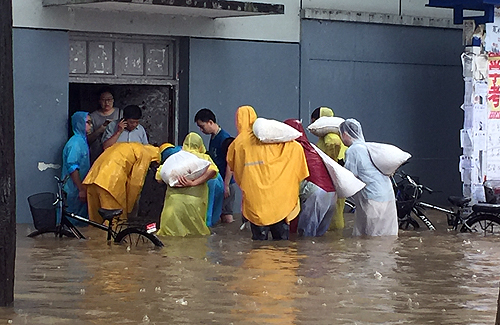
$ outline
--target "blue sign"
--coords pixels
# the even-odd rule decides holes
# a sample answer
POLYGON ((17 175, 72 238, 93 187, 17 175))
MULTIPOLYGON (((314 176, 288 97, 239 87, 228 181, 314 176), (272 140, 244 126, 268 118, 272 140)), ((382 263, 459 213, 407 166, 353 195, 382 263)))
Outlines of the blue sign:
POLYGON ((425 6, 431 7, 446 8, 450 8, 454 10, 454 24, 462 24, 464 19, 463 12, 464 10, 483 11, 484 15, 480 16, 466 17, 464 18, 467 19, 474 20, 476 24, 490 23, 494 21, 494 12, 495 6, 500 6, 500 0, 429 0, 429 3, 425 6))

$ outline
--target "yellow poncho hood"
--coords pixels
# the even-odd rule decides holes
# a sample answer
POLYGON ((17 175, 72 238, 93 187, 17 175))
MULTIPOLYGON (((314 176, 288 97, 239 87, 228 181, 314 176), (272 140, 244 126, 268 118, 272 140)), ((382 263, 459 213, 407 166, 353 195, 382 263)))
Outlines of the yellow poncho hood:
POLYGON ((251 130, 257 116, 252 106, 240 106, 236 114, 236 126, 239 133, 228 149, 227 159, 228 165, 233 172, 235 180, 242 190, 242 214, 253 223, 260 226, 271 225, 284 219, 291 220, 298 214, 298 205, 299 183, 309 175, 303 150, 301 145, 294 141, 283 143, 261 143, 251 130))
MULTIPOLYGON (((336 161, 340 159, 344 159, 345 155, 346 147, 341 140, 340 135, 336 133, 329 133, 323 137, 319 138, 317 146, 330 157, 336 161)), ((334 113, 332 109, 327 107, 320 107, 320 117, 333 117, 334 113)))
POLYGON ((151 162, 160 160, 158 148, 151 145, 144 145, 140 143, 133 143, 124 142, 117 143, 105 150, 94 163, 83 182, 84 185, 96 184, 107 191, 119 202, 121 206, 126 207, 129 214, 132 210, 134 205, 138 198, 143 186, 145 177, 151 162))
POLYGON ((204 159, 210 162, 211 164, 209 168, 216 171, 217 174, 219 172, 217 167, 211 158, 206 152, 206 148, 200 135, 194 132, 190 132, 185 138, 183 144, 182 149, 196 155, 199 158, 204 159))

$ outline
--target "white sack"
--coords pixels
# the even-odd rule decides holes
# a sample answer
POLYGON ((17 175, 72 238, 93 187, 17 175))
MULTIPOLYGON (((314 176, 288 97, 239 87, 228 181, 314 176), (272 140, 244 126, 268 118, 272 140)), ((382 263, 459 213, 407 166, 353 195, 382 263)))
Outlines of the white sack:
POLYGON ((184 176, 190 180, 194 180, 198 178, 206 172, 210 165, 209 161, 199 158, 195 155, 186 151, 182 150, 168 157, 163 164, 160 171, 160 175, 163 181, 172 187, 178 185, 178 176, 184 176))
POLYGON ((339 127, 341 123, 345 121, 343 118, 337 117, 331 117, 323 116, 318 119, 307 127, 310 132, 315 135, 319 137, 323 137, 329 133, 335 133, 339 134, 339 127))
POLYGON ((301 136, 301 132, 290 126, 286 124, 276 120, 261 118, 257 118, 253 125, 253 132, 258 139, 262 142, 267 143, 279 143, 288 142, 296 139, 301 136))
POLYGON ((365 142, 372 161, 377 168, 384 174, 390 176, 394 174, 397 169, 411 157, 411 154, 408 153, 393 145, 381 143, 369 142, 365 142))
POLYGON ((313 144, 311 144, 318 153, 322 159, 335 187, 336 193, 339 198, 344 198, 349 197, 355 194, 367 185, 357 178, 352 172, 340 165, 313 144))

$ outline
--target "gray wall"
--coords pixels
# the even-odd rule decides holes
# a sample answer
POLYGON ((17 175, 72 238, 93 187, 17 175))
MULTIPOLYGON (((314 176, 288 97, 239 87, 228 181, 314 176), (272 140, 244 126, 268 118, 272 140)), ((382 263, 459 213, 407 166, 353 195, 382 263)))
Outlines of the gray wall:
MULTIPOLYGON (((308 122, 310 114, 317 106, 331 106, 337 115, 345 118, 353 117, 359 120, 363 127, 366 140, 396 144, 413 155, 411 163, 402 169, 419 176, 422 182, 432 188, 444 192, 425 196, 431 202, 445 204, 447 195, 461 195, 461 184, 458 169, 458 158, 460 154, 459 131, 463 123, 463 114, 460 107, 463 101, 463 84, 460 57, 462 50, 460 30, 327 21, 303 20, 301 40, 301 117, 308 122)), ((312 135, 310 140, 317 141, 312 135)))
POLYGON ((60 175, 60 169, 48 169, 42 172, 38 168, 38 162, 61 164, 61 156, 62 148, 67 139, 68 101, 68 36, 66 32, 56 31, 47 31, 13 28, 15 123, 15 135, 17 210, 17 223, 31 223, 32 219, 27 201, 27 197, 35 193, 48 191, 52 192, 56 190, 54 175, 60 175))
MULTIPOLYGON (((254 107, 258 116, 282 120, 289 118, 299 118, 299 44, 284 43, 218 40, 210 39, 192 39, 190 43, 189 80, 189 130, 197 132, 203 137, 208 148, 209 137, 202 134, 197 127, 193 120, 194 116, 199 109, 206 107, 212 110, 216 115, 219 124, 232 135, 236 137, 236 130, 234 116, 238 107, 242 105, 250 105, 254 107)), ((241 212, 241 193, 237 192, 235 212, 241 212)))
MULTIPOLYGON (((254 107, 258 116, 282 120, 293 117, 298 117, 299 107, 299 44, 262 42, 217 40, 211 39, 192 39, 190 45, 190 63, 189 116, 190 130, 200 132, 193 120, 194 116, 199 109, 206 107, 214 111, 221 126, 234 136, 236 132, 234 115, 238 107, 242 105, 250 105, 254 107)), ((208 145, 208 136, 204 137, 208 145)))

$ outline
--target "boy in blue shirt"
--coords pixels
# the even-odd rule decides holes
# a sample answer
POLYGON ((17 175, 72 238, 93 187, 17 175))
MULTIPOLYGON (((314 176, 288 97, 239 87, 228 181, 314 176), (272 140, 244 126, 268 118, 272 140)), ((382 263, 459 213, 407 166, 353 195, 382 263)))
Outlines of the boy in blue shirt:
POLYGON ((236 185, 232 176, 231 170, 227 166, 226 158, 227 152, 227 139, 231 138, 230 134, 221 128, 216 122, 216 116, 212 111, 206 108, 203 108, 196 113, 194 120, 197 125, 204 134, 211 135, 208 152, 214 162, 217 166, 224 181, 224 198, 221 219, 222 222, 229 223, 233 221, 233 208, 235 196, 236 185))

